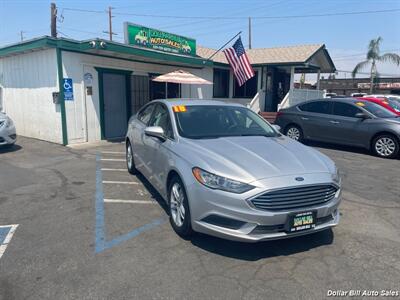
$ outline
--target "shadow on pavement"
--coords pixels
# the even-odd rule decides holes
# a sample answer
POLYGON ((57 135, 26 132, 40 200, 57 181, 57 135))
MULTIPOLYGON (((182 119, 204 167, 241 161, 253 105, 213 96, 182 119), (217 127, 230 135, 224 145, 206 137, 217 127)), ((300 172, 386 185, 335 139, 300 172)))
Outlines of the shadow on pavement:
POLYGON ((307 141, 303 143, 308 146, 328 149, 342 151, 356 153, 368 155, 373 155, 367 149, 359 147, 348 146, 344 145, 333 144, 322 142, 307 141))
POLYGON ((155 200, 166 213, 168 216, 168 208, 166 203, 159 193, 158 193, 148 180, 140 173, 138 173, 137 175, 136 173, 136 178, 145 186, 146 190, 150 193, 151 197, 155 200))
POLYGON ((281 256, 286 256, 301 252, 307 251, 311 249, 332 244, 334 239, 334 235, 332 229, 328 229, 323 231, 307 235, 285 239, 264 242, 254 243, 248 243, 229 241, 201 234, 197 234, 191 239, 192 244, 207 251, 215 254, 242 260, 249 261, 255 261, 267 258, 281 256))
POLYGON ((0 154, 5 153, 15 152, 20 150, 23 148, 19 145, 14 144, 12 145, 6 145, 0 146, 0 154))

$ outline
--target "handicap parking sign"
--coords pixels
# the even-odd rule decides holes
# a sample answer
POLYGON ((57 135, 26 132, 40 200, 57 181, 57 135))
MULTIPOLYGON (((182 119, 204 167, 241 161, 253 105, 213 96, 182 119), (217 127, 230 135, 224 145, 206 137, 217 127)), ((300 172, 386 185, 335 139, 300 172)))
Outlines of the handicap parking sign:
POLYGON ((72 79, 70 78, 64 78, 63 81, 64 99, 66 101, 72 101, 74 100, 73 93, 73 86, 72 79))

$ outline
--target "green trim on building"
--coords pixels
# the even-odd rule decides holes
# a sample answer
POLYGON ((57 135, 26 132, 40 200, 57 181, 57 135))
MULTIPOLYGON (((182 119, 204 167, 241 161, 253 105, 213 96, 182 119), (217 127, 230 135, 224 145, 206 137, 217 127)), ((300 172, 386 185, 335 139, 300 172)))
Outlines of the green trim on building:
MULTIPOLYGON (((213 62, 200 57, 194 57, 165 53, 160 51, 145 49, 100 39, 81 41, 70 40, 61 38, 58 39, 49 37, 40 38, 0 48, 0 57, 2 56, 13 55, 37 49, 54 48, 59 48, 63 50, 73 51, 90 54, 100 54, 91 52, 92 50, 99 51, 131 55, 152 59, 163 61, 179 63, 204 67, 213 65, 213 62)), ((115 57, 114 58, 119 59, 119 57, 115 57)), ((141 61, 145 63, 147 61, 141 61)))
POLYGON ((130 101, 130 93, 131 89, 130 82, 130 76, 132 73, 132 71, 126 70, 95 67, 95 69, 98 73, 99 106, 100 108, 99 112, 100 118, 101 139, 104 140, 105 138, 105 128, 104 105, 104 91, 103 74, 106 73, 125 75, 126 85, 126 90, 127 112, 127 117, 129 120, 130 114, 130 110, 131 106, 130 101))
POLYGON ((57 66, 58 81, 59 89, 59 99, 61 114, 62 136, 62 141, 63 145, 68 145, 67 123, 66 112, 64 95, 63 82, 63 69, 62 56, 62 52, 60 48, 56 48, 57 66))

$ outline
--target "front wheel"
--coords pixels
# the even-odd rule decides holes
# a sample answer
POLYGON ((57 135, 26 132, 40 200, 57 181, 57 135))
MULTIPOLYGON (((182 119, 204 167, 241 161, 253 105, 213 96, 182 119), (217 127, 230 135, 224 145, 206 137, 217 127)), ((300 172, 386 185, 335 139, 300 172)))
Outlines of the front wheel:
POLYGON ((130 142, 128 141, 127 140, 126 147, 126 157, 127 169, 129 173, 133 175, 137 174, 137 168, 136 170, 133 154, 133 150, 130 142))
POLYGON ((303 134, 301 128, 296 125, 291 125, 287 126, 285 131, 285 135, 297 141, 302 142, 303 140, 303 134))
POLYGON ((184 238, 189 238, 193 232, 191 226, 191 216, 189 208, 187 195, 183 184, 179 177, 174 177, 171 181, 169 188, 169 207, 170 221, 171 225, 176 233, 180 236, 184 238))
POLYGON ((372 144, 372 149, 375 154, 380 157, 385 158, 395 158, 399 153, 399 142, 395 137, 391 135, 383 134, 384 135, 380 135, 375 138, 372 144))

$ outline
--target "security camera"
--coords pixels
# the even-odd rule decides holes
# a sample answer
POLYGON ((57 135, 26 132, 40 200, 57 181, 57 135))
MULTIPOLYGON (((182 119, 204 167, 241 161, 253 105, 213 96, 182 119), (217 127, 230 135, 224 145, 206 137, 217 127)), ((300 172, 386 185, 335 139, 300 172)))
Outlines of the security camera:
POLYGON ((92 48, 95 48, 96 46, 96 41, 90 41, 89 44, 92 48))
POLYGON ((102 48, 106 48, 106 42, 102 41, 100 43, 100 47, 102 48))

